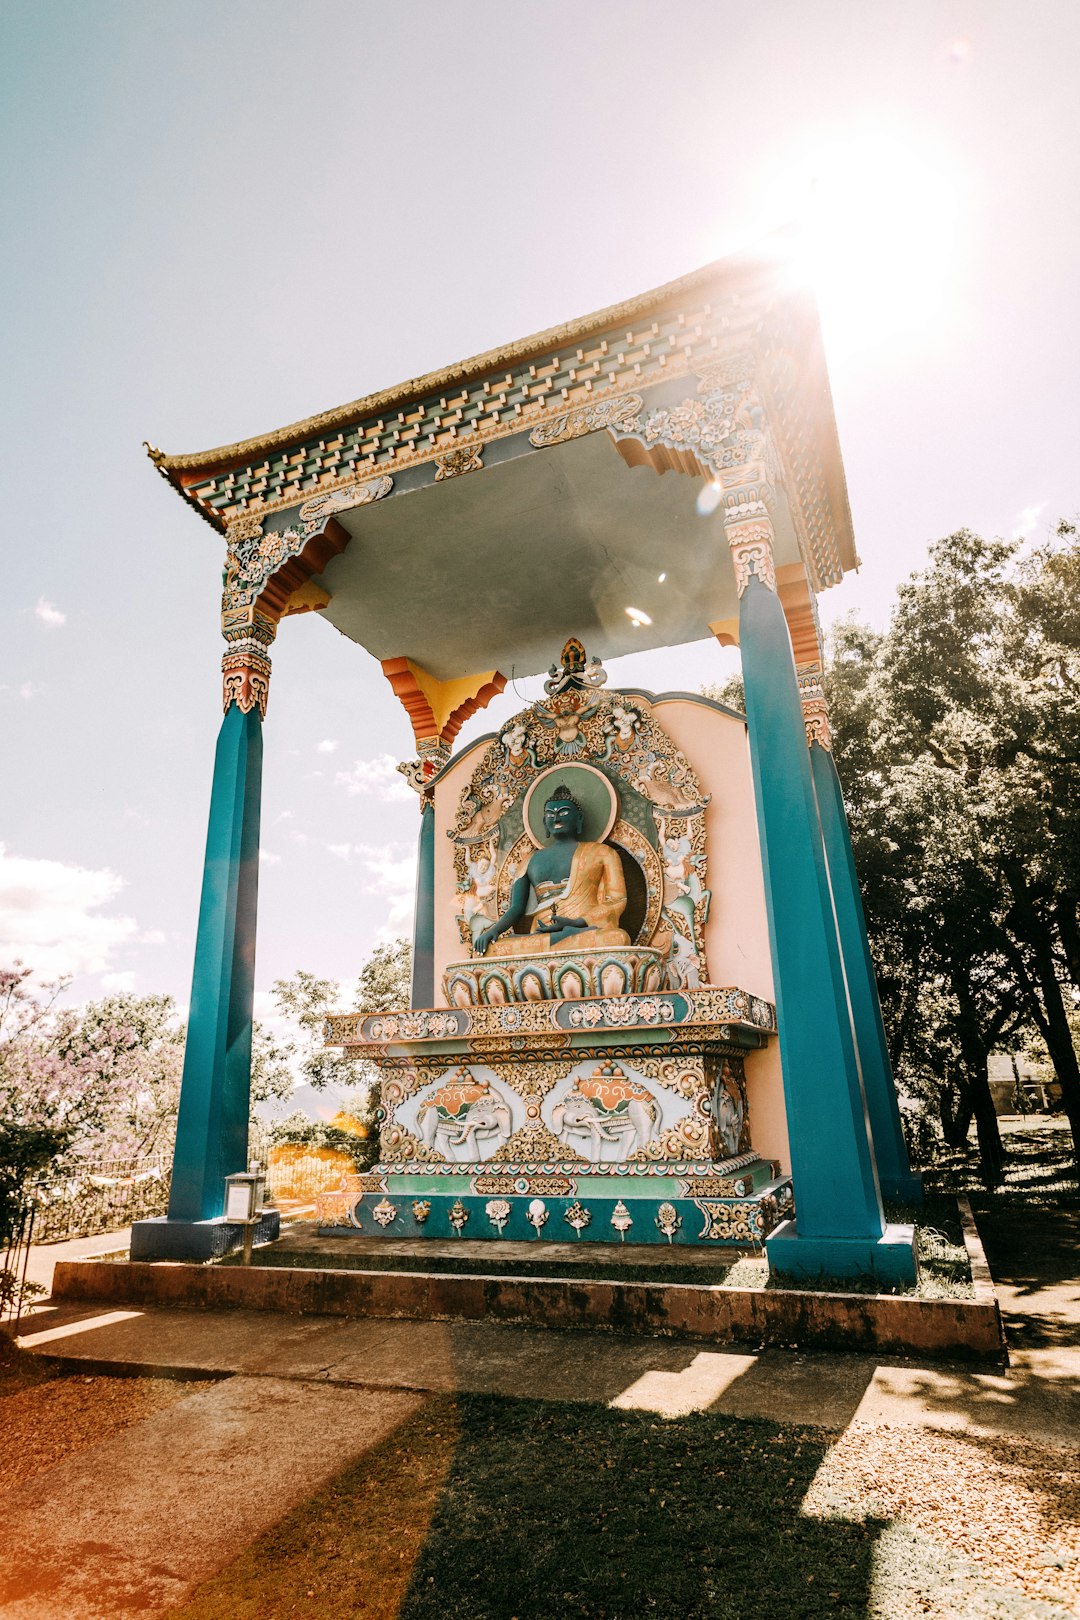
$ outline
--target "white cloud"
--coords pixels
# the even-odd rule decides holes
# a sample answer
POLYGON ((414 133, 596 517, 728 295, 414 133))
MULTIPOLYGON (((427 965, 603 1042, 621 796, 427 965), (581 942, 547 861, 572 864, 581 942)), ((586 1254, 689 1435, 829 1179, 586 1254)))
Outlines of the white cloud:
POLYGON ((326 738, 320 741, 317 747, 317 751, 321 754, 331 754, 335 752, 340 745, 339 740, 326 738))
POLYGON ((304 832, 292 830, 289 835, 292 841, 301 846, 306 846, 312 842, 310 835, 304 832))
POLYGON ((66 622, 67 614, 41 596, 34 609, 34 613, 38 620, 48 629, 55 629, 63 626, 66 622))
POLYGON ((108 869, 91 870, 53 860, 15 856, 0 844, 0 960, 20 959, 43 979, 69 973, 98 973, 110 970, 113 950, 138 938, 138 925, 132 917, 99 915, 100 910, 114 900, 124 886, 124 879, 108 869))
POLYGON ((270 866, 275 866, 281 864, 281 856, 266 849, 260 847, 259 854, 260 863, 270 866))
POLYGON ((398 771, 396 763, 390 754, 384 754, 368 760, 357 760, 351 771, 339 771, 335 778, 336 785, 345 787, 351 795, 367 795, 389 802, 410 800, 414 794, 398 771))
POLYGON ((1031 504, 1023 508, 1017 517, 1012 539, 1024 539, 1029 537, 1034 531, 1048 503, 1044 501, 1031 504))
POLYGON ((326 844, 326 850, 337 858, 351 863, 355 857, 364 870, 363 892, 377 898, 384 905, 384 920, 374 935, 376 944, 389 942, 411 931, 416 878, 416 858, 414 850, 406 844, 391 842, 381 846, 348 843, 326 844))
MULTIPOLYGON (((272 992, 255 989, 253 1001, 253 1016, 276 1041, 283 1044, 294 1040, 296 1031, 290 1020, 279 1012, 272 992)), ((294 1085, 299 1083, 298 1079, 294 1076, 294 1085)))
POLYGON ((163 930, 157 929, 151 929, 139 933, 136 937, 139 944, 158 945, 166 944, 166 936, 163 930))
POLYGON ((26 681, 19 686, 19 696, 23 699, 28 701, 33 698, 38 690, 31 681, 26 681))
POLYGON ((390 843, 382 846, 354 845, 354 853, 362 859, 369 878, 365 890, 386 904, 385 921, 376 932, 375 943, 385 943, 411 932, 413 918, 416 877, 416 853, 406 845, 390 843))
POLYGON ((101 989, 110 994, 134 991, 136 975, 133 971, 123 971, 104 974, 101 979, 101 989))

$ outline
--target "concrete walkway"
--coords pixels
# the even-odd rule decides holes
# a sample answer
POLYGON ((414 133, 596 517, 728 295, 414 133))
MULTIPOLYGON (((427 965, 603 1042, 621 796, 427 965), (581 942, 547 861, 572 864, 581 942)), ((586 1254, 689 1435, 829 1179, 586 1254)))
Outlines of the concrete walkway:
POLYGON ((1022 1437, 1075 1447, 1080 1420, 1080 1214, 1039 1214, 1035 1224, 1004 1216, 981 1220, 1012 1342, 1010 1368, 995 1373, 881 1362, 865 1356, 709 1349, 662 1339, 458 1323, 291 1316, 239 1311, 122 1310, 90 1305, 49 1305, 25 1322, 24 1348, 94 1371, 188 1374, 216 1380, 176 1405, 47 1472, 5 1498, 0 1535, 0 1616, 15 1620, 77 1620, 160 1613, 321 1484, 391 1432, 429 1392, 454 1390, 606 1404, 672 1416, 702 1410, 843 1429, 853 1422, 1022 1437))
POLYGON ((114 1253, 126 1253, 130 1246, 131 1227, 127 1226, 110 1232, 56 1243, 31 1245, 27 1261, 26 1280, 37 1283, 47 1290, 51 1289, 55 1267, 58 1262, 83 1258, 92 1258, 114 1253))
POLYGON ((362 1390, 462 1391, 551 1400, 601 1402, 676 1416, 696 1409, 843 1429, 850 1420, 941 1427, 983 1434, 1010 1434, 1070 1445, 1080 1433, 1080 1346, 1019 1350, 1008 1369, 992 1372, 881 1362, 870 1356, 744 1349, 704 1350, 672 1340, 482 1324, 282 1315, 248 1311, 128 1310, 83 1304, 37 1313, 18 1342, 25 1348, 86 1366, 87 1370, 226 1378, 236 1375, 312 1381, 362 1390))

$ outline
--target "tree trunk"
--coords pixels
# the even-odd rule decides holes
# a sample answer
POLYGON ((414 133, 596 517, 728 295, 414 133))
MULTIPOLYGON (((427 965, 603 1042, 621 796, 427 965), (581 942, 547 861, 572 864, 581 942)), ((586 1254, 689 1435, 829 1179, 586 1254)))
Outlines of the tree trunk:
POLYGON ((974 1108, 977 1135, 984 1174, 989 1187, 998 1186, 1004 1178, 1005 1152, 1001 1138, 1000 1129, 987 1074, 987 1052, 983 1051, 980 1058, 968 1070, 969 1081, 974 1108))
POLYGON ((1080 1164, 1080 1067, 1065 1009, 1049 932, 1032 903, 1018 862, 1004 862, 1006 876, 1014 897, 1012 920, 1019 925, 1016 931, 1031 953, 1031 963, 1041 1002, 1036 1019, 1041 1028, 1055 1072, 1062 1088, 1062 1104, 1071 1128, 1074 1156, 1080 1164))
POLYGON ((1064 896, 1058 903, 1056 910, 1058 929, 1068 965, 1070 979, 1075 989, 1080 990, 1080 929, 1075 902, 1064 896))
POLYGON ((966 1146, 973 1111, 969 1088, 963 1074, 955 1072, 948 1079, 951 1083, 939 1094, 938 1109, 944 1140, 947 1146, 961 1152, 966 1146))
POLYGON ((998 1186, 1003 1179, 1005 1155, 987 1073, 988 1058, 993 1042, 983 1027, 968 982, 959 971, 951 977, 960 1010, 960 1057, 974 1114, 982 1168, 988 1187, 998 1186))

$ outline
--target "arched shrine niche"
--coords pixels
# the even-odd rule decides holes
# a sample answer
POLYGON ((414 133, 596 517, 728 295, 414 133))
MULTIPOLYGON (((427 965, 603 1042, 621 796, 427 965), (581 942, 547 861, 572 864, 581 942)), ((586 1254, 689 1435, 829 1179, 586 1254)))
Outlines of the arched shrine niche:
POLYGON ((711 904, 705 812, 710 800, 690 762, 641 696, 605 691, 606 672, 572 637, 545 683, 545 697, 513 718, 487 748, 460 793, 447 834, 453 843, 454 894, 446 902, 453 908, 461 951, 442 976, 446 1001, 459 1006, 693 990, 709 982, 705 934, 711 904))

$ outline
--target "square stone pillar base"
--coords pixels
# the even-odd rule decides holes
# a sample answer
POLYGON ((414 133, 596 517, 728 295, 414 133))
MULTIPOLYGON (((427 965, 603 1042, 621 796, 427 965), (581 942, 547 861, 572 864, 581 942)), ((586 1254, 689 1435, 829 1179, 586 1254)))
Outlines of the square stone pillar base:
POLYGON ((797 1231, 797 1221, 788 1220, 781 1223, 766 1240, 766 1252, 771 1270, 783 1277, 805 1281, 808 1286, 819 1285, 824 1279, 873 1278, 881 1287, 894 1288, 915 1284, 917 1273, 914 1245, 914 1226, 888 1225, 880 1239, 804 1236, 797 1231))
MULTIPOLYGON (((132 1228, 130 1255, 132 1261, 168 1260, 181 1261, 206 1261, 219 1259, 243 1246, 244 1223, 227 1221, 224 1217, 206 1221, 188 1221, 159 1217, 135 1222, 132 1228)), ((280 1235, 280 1212, 273 1209, 261 1210, 254 1234, 254 1245, 258 1246, 274 1240, 280 1235)))

